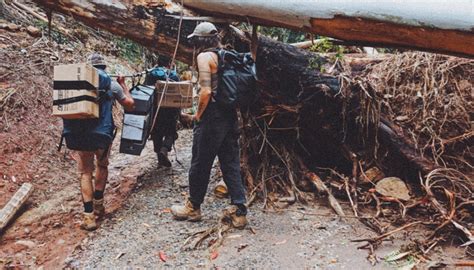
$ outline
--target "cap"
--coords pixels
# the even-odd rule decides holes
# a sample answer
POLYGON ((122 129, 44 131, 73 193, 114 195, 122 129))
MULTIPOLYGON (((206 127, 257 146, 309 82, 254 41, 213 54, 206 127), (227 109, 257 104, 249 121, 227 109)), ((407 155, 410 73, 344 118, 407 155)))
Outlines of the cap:
POLYGON ((99 53, 93 53, 88 57, 87 62, 93 66, 99 66, 101 65, 106 66, 107 64, 104 56, 99 53))
POLYGON ((195 27, 195 28, 192 34, 188 35, 188 38, 191 38, 195 36, 208 37, 217 35, 218 33, 217 29, 214 24, 213 24, 209 22, 204 22, 199 24, 195 27))

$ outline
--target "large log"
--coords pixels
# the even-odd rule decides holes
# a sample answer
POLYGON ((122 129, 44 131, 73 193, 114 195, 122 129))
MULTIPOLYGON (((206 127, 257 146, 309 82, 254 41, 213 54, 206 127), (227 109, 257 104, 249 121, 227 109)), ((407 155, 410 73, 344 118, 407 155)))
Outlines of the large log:
MULTIPOLYGON (((340 95, 341 86, 338 77, 320 72, 322 66, 326 65, 328 61, 323 57, 261 36, 257 54, 257 66, 263 94, 259 105, 283 104, 291 106, 303 104, 289 124, 298 124, 301 129, 299 133, 299 140, 309 153, 311 160, 336 164, 347 164, 351 167, 352 162, 347 153, 365 151, 357 132, 358 128, 356 119, 359 115, 358 103, 360 94, 355 88, 355 93, 340 95)), ((70 15, 90 26, 102 28, 112 33, 132 39, 161 53, 169 55, 173 53, 178 32, 179 8, 171 4, 161 5, 149 4, 153 1, 117 1, 103 0, 99 1, 63 0, 59 2, 51 0, 34 0, 44 7, 70 15)), ((433 163, 419 155, 412 145, 407 141, 401 132, 386 124, 381 124, 373 128, 378 129, 379 141, 383 142, 379 153, 384 153, 377 160, 386 171, 392 168, 395 173, 417 176, 419 171, 426 173, 433 169, 433 163)), ((193 49, 185 37, 191 33, 196 24, 195 20, 184 20, 177 59, 191 64, 193 49)), ((236 31, 229 31, 225 41, 233 43, 235 48, 242 51, 249 50, 249 40, 236 31)), ((275 124, 285 125, 285 121, 275 121, 275 124)), ((184 15, 189 16, 193 14, 186 11, 184 15)), ((259 113, 260 106, 253 113, 259 113)), ((284 136, 282 140, 289 140, 284 136)))
POLYGON ((400 0, 367 1, 359 0, 319 0, 279 1, 257 0, 185 0, 184 5, 195 9, 202 13, 225 17, 231 17, 237 20, 271 26, 279 26, 304 31, 348 41, 355 42, 365 46, 396 47, 401 47, 469 57, 474 57, 474 17, 472 13, 473 5, 471 0, 447 0, 424 1, 400 0))

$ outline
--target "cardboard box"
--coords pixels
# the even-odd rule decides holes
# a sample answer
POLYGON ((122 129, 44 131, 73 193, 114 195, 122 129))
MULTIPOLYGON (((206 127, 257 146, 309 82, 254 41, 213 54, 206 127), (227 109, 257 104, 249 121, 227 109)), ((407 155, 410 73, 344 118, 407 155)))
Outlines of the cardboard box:
POLYGON ((97 90, 99 86, 99 75, 96 69, 92 66, 88 64, 83 63, 81 64, 77 64, 59 65, 54 67, 54 76, 53 89, 63 90, 72 89, 97 90))
MULTIPOLYGON (((169 82, 161 103, 161 107, 182 108, 188 108, 192 107, 193 103, 193 84, 189 81, 183 81, 179 82, 169 82)), ((166 81, 158 81, 156 85, 157 93, 156 99, 157 99, 156 104, 159 104, 161 97, 166 85, 166 81)))
POLYGON ((123 126, 119 151, 121 153, 136 155, 140 155, 145 145, 150 131, 151 119, 150 115, 140 115, 125 113, 123 121, 123 126))
POLYGON ((140 114, 142 115, 147 114, 153 109, 153 106, 155 90, 153 86, 147 86, 141 85, 134 87, 131 91, 131 95, 134 100, 135 104, 135 107, 133 111, 127 111, 127 113, 140 114))
POLYGON ((83 90, 53 90, 53 111, 52 115, 55 116, 61 117, 65 119, 78 119, 99 118, 99 105, 96 101, 97 97, 97 91, 83 90))

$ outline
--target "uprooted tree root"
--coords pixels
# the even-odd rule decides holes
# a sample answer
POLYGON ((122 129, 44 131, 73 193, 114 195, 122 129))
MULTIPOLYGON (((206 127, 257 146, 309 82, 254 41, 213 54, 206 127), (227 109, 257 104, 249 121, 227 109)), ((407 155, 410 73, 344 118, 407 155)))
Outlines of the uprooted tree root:
POLYGON ((367 67, 365 83, 375 89, 380 97, 381 112, 388 120, 397 124, 411 137, 420 154, 431 157, 440 166, 453 168, 465 173, 472 173, 474 161, 473 149, 474 145, 474 133, 472 129, 472 113, 474 109, 474 98, 473 94, 474 80, 474 60, 459 58, 427 53, 405 53, 391 56, 383 62, 367 67))
POLYGON ((366 150, 363 155, 348 148, 342 150, 347 153, 342 163, 340 157, 326 156, 325 169, 318 163, 321 159, 310 154, 309 147, 318 147, 318 143, 324 149, 324 140, 311 145, 304 145, 302 137, 308 135, 308 127, 300 125, 302 117, 318 119, 317 111, 306 109, 307 105, 318 102, 307 99, 293 105, 268 103, 260 108, 242 114, 243 121, 242 162, 244 167, 243 172, 251 196, 259 195, 264 201, 264 208, 281 207, 298 201, 304 203, 313 192, 327 196, 328 203, 339 216, 349 216, 342 211, 336 197, 348 200, 352 208, 352 216, 358 217, 360 221, 380 235, 373 239, 364 239, 368 243, 361 247, 373 249, 386 238, 394 233, 413 226, 422 226, 428 233, 425 240, 417 240, 417 246, 424 255, 438 243, 460 235, 466 246, 472 244, 473 237, 466 225, 473 221, 472 146, 472 136, 469 113, 473 111, 472 82, 465 79, 473 77, 474 61, 423 53, 407 53, 394 56, 368 69, 369 75, 361 76, 348 83, 341 93, 347 91, 358 92, 359 102, 357 122, 359 140, 364 142, 366 150), (426 175, 419 175, 417 179, 405 179, 412 192, 412 198, 408 201, 380 195, 374 189, 375 184, 367 179, 364 172, 378 164, 377 160, 383 153, 378 151, 380 147, 375 128, 383 117, 399 124, 412 139, 420 154, 433 161, 439 167, 426 175))
MULTIPOLYGON (((374 261, 374 249, 394 234, 413 227, 427 233, 425 239, 415 239, 410 248, 419 256, 423 257, 439 243, 447 240, 462 239, 467 253, 471 253, 470 245, 474 243, 472 234, 466 225, 473 222, 472 142, 469 113, 473 111, 472 82, 465 78, 472 78, 474 61, 423 53, 404 53, 390 58, 366 69, 365 74, 349 81, 341 72, 341 97, 347 100, 342 113, 342 135, 328 132, 327 121, 320 118, 335 116, 334 112, 321 112, 318 108, 317 96, 301 91, 299 103, 281 104, 282 98, 276 98, 264 90, 259 105, 241 113, 243 134, 241 144, 242 173, 252 202, 257 198, 262 199, 265 208, 279 209, 296 202, 305 203, 315 195, 326 197, 331 208, 341 217, 356 218, 380 236, 369 239, 358 239, 354 241, 367 242, 360 247, 370 250, 369 258, 374 261), (412 195, 410 200, 406 201, 392 197, 383 196, 375 191, 375 184, 364 174, 368 169, 379 166, 388 153, 384 149, 383 141, 379 141, 377 126, 395 122, 423 157, 437 165, 437 168, 425 175, 419 174, 404 181, 409 185, 412 195), (352 213, 345 213, 337 199, 347 200, 351 205, 352 213), (335 141, 329 136, 339 136, 344 139, 341 145, 330 148, 325 145, 335 141), (336 148, 345 156, 339 156, 332 152, 324 152, 336 148), (351 149, 351 143, 356 141, 361 148, 351 149)), ((231 228, 220 220, 215 226, 191 236, 186 242, 187 247, 197 248, 207 237, 212 236, 210 251, 215 250, 223 242, 223 234, 231 228)), ((398 168, 379 168, 389 173, 396 172, 398 168)))

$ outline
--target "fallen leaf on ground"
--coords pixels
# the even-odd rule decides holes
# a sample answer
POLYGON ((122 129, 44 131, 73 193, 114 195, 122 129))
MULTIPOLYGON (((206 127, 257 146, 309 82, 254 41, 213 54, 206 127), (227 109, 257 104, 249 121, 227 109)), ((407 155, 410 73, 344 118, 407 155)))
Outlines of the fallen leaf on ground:
POLYGON ((329 262, 332 263, 337 263, 337 259, 333 259, 329 262))
POLYGON ((250 233, 256 234, 256 232, 254 228, 252 227, 251 227, 248 229, 252 232, 250 233))
POLYGON ((170 208, 166 208, 161 211, 164 213, 171 213, 171 209, 170 208))
POLYGON ((217 251, 213 251, 210 256, 210 257, 211 260, 215 260, 218 256, 218 252, 217 251))
POLYGON ((150 228, 151 226, 149 224, 145 223, 143 223, 143 226, 150 228))
POLYGON ((159 251, 159 257, 162 262, 166 262, 167 261, 167 257, 165 253, 163 252, 165 251, 159 251))

